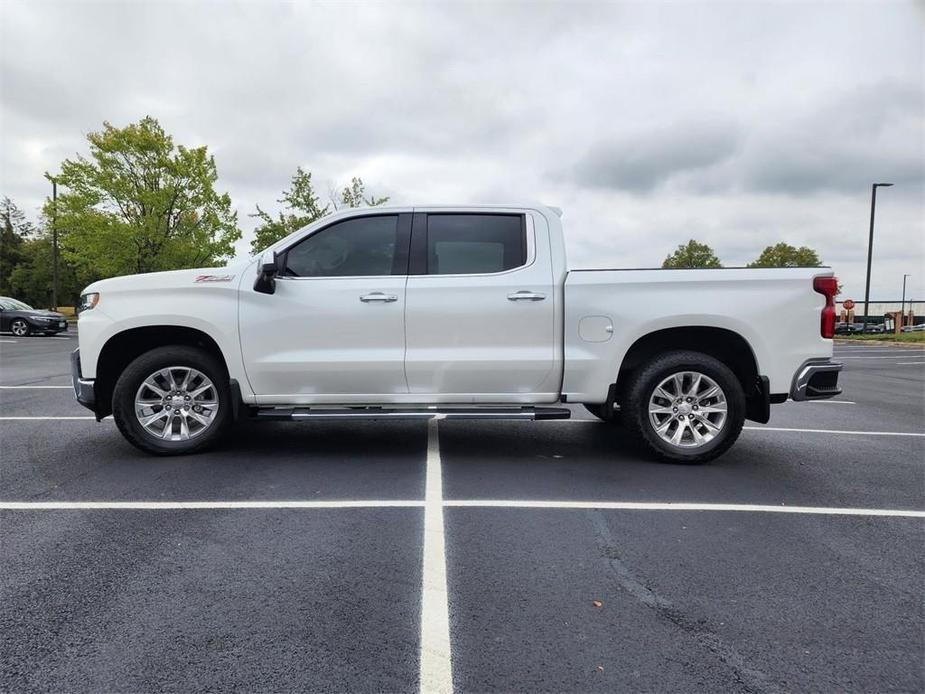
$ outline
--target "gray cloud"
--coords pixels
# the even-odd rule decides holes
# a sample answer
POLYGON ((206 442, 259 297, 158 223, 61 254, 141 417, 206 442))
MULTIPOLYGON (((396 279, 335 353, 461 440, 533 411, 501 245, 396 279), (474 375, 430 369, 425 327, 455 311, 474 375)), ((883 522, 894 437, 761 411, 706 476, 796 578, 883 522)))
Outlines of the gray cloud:
POLYGON ((779 240, 810 245, 843 266, 848 287, 862 284, 869 184, 876 177, 897 182, 879 212, 874 292, 892 289, 897 272, 923 275, 910 291, 925 295, 925 230, 923 226, 923 44, 920 13, 913 2, 873 3, 492 3, 84 2, 5 0, 0 3, 0 194, 10 195, 31 215, 49 190, 42 172, 55 170, 62 158, 86 151, 85 134, 108 120, 121 125, 152 114, 184 145, 208 145, 217 158, 221 188, 230 191, 247 233, 256 202, 270 210, 298 164, 311 169, 322 190, 357 175, 398 202, 539 199, 563 207, 575 265, 651 266, 692 235, 712 244, 727 263, 749 261, 763 245, 779 240))
POLYGON ((644 192, 668 181, 675 175, 700 170, 722 163, 735 153, 740 139, 736 128, 730 125, 703 123, 687 123, 648 131, 595 146, 574 166, 573 175, 579 184, 590 187, 614 188, 635 192, 644 192))

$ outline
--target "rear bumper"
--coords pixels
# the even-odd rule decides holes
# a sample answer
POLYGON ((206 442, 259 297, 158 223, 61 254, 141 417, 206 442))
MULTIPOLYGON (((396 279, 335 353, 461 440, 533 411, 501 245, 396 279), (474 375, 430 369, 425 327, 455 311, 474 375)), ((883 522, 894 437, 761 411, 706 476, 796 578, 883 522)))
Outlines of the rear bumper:
POLYGON ((96 402, 95 383, 93 380, 83 379, 81 375, 79 349, 75 349, 71 355, 71 362, 72 382, 76 399, 79 403, 92 411, 96 414, 96 402))
POLYGON ((838 385, 838 375, 844 366, 840 363, 831 361, 827 358, 807 360, 794 375, 789 397, 796 401, 816 400, 830 398, 841 394, 842 390, 838 385))

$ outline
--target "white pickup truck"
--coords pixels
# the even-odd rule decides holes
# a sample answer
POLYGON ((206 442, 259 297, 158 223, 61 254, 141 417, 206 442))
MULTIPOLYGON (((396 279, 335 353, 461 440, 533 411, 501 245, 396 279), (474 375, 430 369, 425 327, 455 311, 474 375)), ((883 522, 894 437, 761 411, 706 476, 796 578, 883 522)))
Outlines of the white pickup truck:
POLYGON ((436 206, 350 210, 331 215, 279 241, 260 256, 215 269, 187 270, 112 278, 91 284, 80 299, 79 348, 71 357, 76 398, 101 419, 111 413, 124 437, 141 449, 156 454, 191 453, 215 444, 238 417, 273 418, 568 418, 571 403, 581 404, 603 421, 624 426, 660 459, 700 463, 724 453, 738 437, 745 419, 768 422, 770 403, 837 396, 840 365, 832 361, 836 280, 829 269, 613 270, 568 270, 560 211, 540 206, 436 206))

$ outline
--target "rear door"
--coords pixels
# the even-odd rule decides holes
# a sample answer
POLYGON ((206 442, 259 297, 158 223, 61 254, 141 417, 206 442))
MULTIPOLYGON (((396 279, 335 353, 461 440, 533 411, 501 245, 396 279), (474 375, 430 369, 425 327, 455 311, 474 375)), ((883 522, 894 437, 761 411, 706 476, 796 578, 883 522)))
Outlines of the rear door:
POLYGON ((531 213, 505 212, 416 212, 412 232, 411 268, 406 291, 406 350, 405 369, 410 393, 425 402, 550 402, 557 398, 559 376, 555 368, 554 288, 546 226, 539 232, 531 213))

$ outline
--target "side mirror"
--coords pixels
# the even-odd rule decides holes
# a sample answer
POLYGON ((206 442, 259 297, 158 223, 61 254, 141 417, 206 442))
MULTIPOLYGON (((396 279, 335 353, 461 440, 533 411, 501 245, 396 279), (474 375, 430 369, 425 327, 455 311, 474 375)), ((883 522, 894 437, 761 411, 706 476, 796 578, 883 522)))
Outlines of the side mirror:
POLYGON ((278 267, 275 256, 271 262, 261 262, 258 266, 258 275, 253 287, 256 292, 268 294, 274 294, 276 287, 275 279, 278 273, 278 267))

